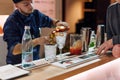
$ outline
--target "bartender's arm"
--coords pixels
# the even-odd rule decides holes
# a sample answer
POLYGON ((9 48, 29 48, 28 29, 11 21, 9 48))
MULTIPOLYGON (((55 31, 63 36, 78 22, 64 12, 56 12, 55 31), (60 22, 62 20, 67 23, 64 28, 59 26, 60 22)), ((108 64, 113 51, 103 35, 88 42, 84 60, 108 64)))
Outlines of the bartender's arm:
MULTIPOLYGON (((40 38, 36 38, 32 40, 33 44, 33 48, 34 47, 38 45, 42 45, 48 41, 49 40, 45 37, 38 37, 40 38)), ((52 22, 54 26, 64 26, 68 27, 68 23, 60 21, 61 20, 52 19, 52 22)), ((17 55, 22 53, 21 45, 22 46, 19 42, 18 44, 16 44, 13 50, 13 55, 17 55)))
MULTIPOLYGON (((42 45, 47 42, 47 41, 46 37, 38 37, 40 38, 36 38, 32 40, 33 46, 34 47, 38 45, 42 45)), ((22 47, 21 49, 22 45, 23 44, 19 43, 18 44, 17 43, 13 49, 13 55, 17 55, 22 53, 22 47)))

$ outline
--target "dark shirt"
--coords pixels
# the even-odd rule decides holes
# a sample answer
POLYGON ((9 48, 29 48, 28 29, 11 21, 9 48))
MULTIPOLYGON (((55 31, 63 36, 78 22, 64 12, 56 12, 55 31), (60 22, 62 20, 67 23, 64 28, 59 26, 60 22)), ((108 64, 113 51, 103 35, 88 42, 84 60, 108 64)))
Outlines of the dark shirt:
POLYGON ((111 4, 108 8, 107 11, 106 25, 106 27, 107 35, 108 39, 113 39, 113 45, 118 44, 120 44, 120 4, 116 2, 116 3, 111 4))
MULTIPOLYGON (((10 15, 5 23, 3 30, 4 31, 4 35, 3 37, 4 41, 6 41, 8 46, 7 47, 8 51, 7 58, 6 60, 7 64, 16 64, 21 63, 21 54, 17 55, 13 55, 12 51, 13 51, 14 46, 19 43, 21 43, 23 34, 24 33, 24 29, 25 25, 31 26, 30 27, 30 31, 33 39, 39 37, 40 37, 39 30, 39 28, 44 27, 51 27, 52 23, 52 19, 38 11, 39 10, 34 10, 34 12, 28 16, 23 15, 17 10, 15 10, 12 15, 10 15)), ((36 60, 40 58, 39 56, 39 52, 40 46, 36 46, 35 48, 34 46, 33 53, 33 59, 36 60)))

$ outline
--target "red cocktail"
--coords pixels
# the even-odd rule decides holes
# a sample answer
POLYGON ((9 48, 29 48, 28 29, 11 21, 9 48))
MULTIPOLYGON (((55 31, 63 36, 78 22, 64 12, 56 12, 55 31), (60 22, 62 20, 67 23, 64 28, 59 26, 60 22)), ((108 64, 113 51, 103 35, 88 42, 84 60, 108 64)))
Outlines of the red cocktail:
POLYGON ((80 55, 81 54, 81 50, 83 49, 79 48, 70 47, 70 53, 74 55, 80 55))
POLYGON ((80 55, 82 52, 82 36, 78 34, 71 34, 70 37, 70 53, 74 55, 80 55))

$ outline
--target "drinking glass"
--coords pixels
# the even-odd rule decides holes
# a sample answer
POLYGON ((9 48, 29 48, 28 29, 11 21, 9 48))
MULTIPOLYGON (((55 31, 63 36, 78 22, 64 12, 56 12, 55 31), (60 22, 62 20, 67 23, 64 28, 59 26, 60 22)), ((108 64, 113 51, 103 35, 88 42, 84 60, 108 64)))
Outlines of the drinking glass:
POLYGON ((56 42, 60 52, 60 57, 59 57, 61 61, 63 59, 62 52, 62 50, 65 44, 67 33, 68 32, 57 32, 56 35, 56 42))
POLYGON ((56 44, 46 44, 44 45, 45 53, 45 59, 50 62, 54 62, 56 59, 56 46, 57 48, 56 44))
POLYGON ((70 54, 77 55, 83 54, 82 53, 82 35, 78 34, 70 34, 70 54))

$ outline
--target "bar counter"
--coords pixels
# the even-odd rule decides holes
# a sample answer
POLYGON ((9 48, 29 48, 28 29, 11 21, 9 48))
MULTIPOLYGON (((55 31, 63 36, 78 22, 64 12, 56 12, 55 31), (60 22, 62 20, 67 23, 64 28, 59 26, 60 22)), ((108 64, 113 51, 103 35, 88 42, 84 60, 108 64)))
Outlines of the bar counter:
POLYGON ((64 80, 64 79, 77 74, 93 68, 99 66, 115 59, 112 55, 107 55, 109 54, 105 55, 104 55, 100 57, 101 60, 97 62, 91 64, 84 67, 80 67, 80 65, 70 68, 66 69, 61 68, 50 65, 44 67, 40 67, 39 69, 39 67, 31 70, 31 72, 28 76, 24 76, 14 79, 17 80, 64 80))

